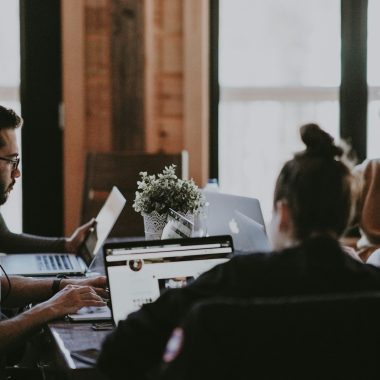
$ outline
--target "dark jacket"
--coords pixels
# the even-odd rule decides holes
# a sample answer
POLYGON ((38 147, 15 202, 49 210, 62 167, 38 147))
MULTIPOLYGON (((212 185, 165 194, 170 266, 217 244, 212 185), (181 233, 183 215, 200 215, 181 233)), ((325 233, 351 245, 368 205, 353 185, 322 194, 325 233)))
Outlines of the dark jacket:
POLYGON ((191 306, 196 302, 202 299, 216 297, 234 297, 239 298, 260 296, 265 297, 318 294, 372 290, 380 290, 380 270, 372 266, 359 263, 343 252, 337 241, 324 237, 312 238, 296 247, 285 250, 279 253, 265 254, 258 253, 235 257, 227 263, 218 266, 201 276, 186 288, 170 290, 165 293, 154 303, 145 305, 138 311, 129 315, 125 321, 120 322, 116 330, 108 336, 103 345, 98 363, 99 369, 112 378, 118 378, 118 374, 123 373, 127 379, 141 379, 159 364, 167 341, 174 327, 178 325, 191 306))

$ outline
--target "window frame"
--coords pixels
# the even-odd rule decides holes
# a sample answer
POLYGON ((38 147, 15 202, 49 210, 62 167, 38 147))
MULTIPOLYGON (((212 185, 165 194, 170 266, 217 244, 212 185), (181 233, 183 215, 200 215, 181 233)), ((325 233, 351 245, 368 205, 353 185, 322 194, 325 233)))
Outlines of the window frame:
MULTIPOLYGON (((350 141, 359 161, 363 161, 367 154, 367 117, 368 99, 367 70, 367 24, 368 0, 341 0, 341 82, 339 88, 339 102, 340 122, 339 129, 340 137, 350 141)), ((220 98, 232 97, 236 99, 243 99, 249 95, 251 100, 265 100, 273 96, 277 99, 296 100, 303 96, 316 100, 315 95, 332 97, 336 98, 336 88, 290 88, 285 90, 281 88, 257 88, 253 89, 227 88, 221 93, 219 81, 219 64, 218 60, 219 40, 219 0, 210 0, 210 177, 219 178, 218 164, 219 160, 219 113, 218 109, 220 98)), ((371 87, 371 100, 378 98, 379 89, 371 87)))

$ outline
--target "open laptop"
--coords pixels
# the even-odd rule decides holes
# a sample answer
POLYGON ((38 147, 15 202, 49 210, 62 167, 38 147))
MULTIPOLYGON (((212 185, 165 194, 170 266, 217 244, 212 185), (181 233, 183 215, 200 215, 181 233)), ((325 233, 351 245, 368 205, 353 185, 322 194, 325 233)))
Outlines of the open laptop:
POLYGON ((185 286, 195 279, 201 274, 218 264, 228 261, 233 256, 233 244, 230 236, 214 236, 210 237, 175 239, 117 243, 106 243, 103 248, 104 257, 110 295, 112 319, 115 326, 131 313, 137 310, 144 304, 154 302, 166 289, 179 288, 185 286))
POLYGON ((234 240, 234 244, 235 250, 243 253, 246 252, 252 253, 253 252, 267 252, 271 251, 271 246, 266 235, 265 228, 264 226, 235 209, 234 213, 235 217, 234 220, 233 229, 231 226, 231 233, 234 240))
POLYGON ((217 192, 203 191, 202 192, 208 204, 207 217, 207 232, 210 236, 215 235, 230 234, 233 239, 235 250, 243 252, 270 251, 270 245, 266 235, 264 221, 259 200, 254 198, 239 196, 217 192))
POLYGON ((97 253, 110 233, 126 202, 125 198, 117 188, 113 187, 105 203, 96 218, 96 224, 87 237, 78 254, 58 253, 37 253, 11 254, 0 257, 0 262, 7 274, 12 275, 37 276, 50 276, 58 274, 75 275, 83 275, 87 272, 97 253))

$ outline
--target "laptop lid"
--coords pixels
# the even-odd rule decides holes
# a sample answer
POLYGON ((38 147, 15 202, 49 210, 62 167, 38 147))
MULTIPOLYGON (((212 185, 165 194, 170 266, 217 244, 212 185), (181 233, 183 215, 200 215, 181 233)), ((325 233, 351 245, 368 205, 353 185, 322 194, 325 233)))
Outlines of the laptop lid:
POLYGON ((118 218, 126 203, 126 200, 117 187, 114 185, 104 204, 95 219, 96 220, 96 224, 87 237, 82 247, 80 254, 88 268, 90 267, 97 253, 107 238, 118 218))
POLYGON ((260 235, 252 222, 250 227, 249 220, 255 222, 261 226, 264 233, 259 237, 267 241, 259 242, 251 247, 251 251, 255 251, 257 246, 269 246, 265 232, 265 225, 261 209, 259 199, 216 192, 204 191, 203 189, 202 193, 205 197, 208 204, 207 217, 207 233, 210 235, 230 234, 233 238, 235 249, 241 250, 242 245, 245 248, 244 251, 250 250, 246 243, 251 239, 246 234, 251 234, 260 235))
POLYGON ((115 325, 121 320, 126 318, 129 314, 139 309, 143 304, 154 302, 166 289, 179 288, 187 285, 201 274, 218 264, 228 261, 233 256, 233 244, 230 236, 215 236, 211 237, 159 240, 117 243, 108 243, 104 245, 103 251, 110 295, 112 317, 115 325))
POLYGON ((93 231, 91 231, 81 249, 79 255, 60 253, 40 253, 18 254, 10 254, 0 258, 1 263, 8 274, 14 275, 37 276, 49 276, 62 273, 75 275, 84 274, 89 268, 100 248, 103 244, 120 214, 126 202, 126 200, 117 188, 113 187, 105 203, 96 218, 97 223, 93 231))
POLYGON ((264 226, 236 210, 234 211, 235 218, 235 223, 232 231, 231 231, 234 242, 235 249, 240 252, 267 252, 271 251, 271 247, 265 232, 264 226))

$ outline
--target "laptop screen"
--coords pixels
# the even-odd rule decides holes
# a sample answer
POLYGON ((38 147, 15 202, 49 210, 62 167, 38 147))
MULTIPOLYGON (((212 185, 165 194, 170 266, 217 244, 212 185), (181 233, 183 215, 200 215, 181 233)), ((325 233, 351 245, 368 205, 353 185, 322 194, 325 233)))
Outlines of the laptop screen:
POLYGON ((201 274, 218 264, 228 261, 233 253, 232 240, 230 236, 216 236, 203 238, 175 239, 155 241, 134 242, 121 247, 120 243, 108 244, 104 247, 105 261, 109 285, 113 320, 115 324, 124 319, 131 313, 139 309, 143 304, 153 302, 167 289, 179 288, 187 285, 201 274))
POLYGON ((106 201, 96 217, 96 224, 87 237, 85 242, 82 247, 80 255, 84 260, 87 266, 90 266, 96 254, 108 236, 112 229, 121 212, 124 207, 126 200, 117 187, 114 186, 108 196, 106 201))

